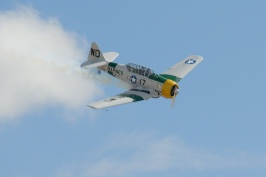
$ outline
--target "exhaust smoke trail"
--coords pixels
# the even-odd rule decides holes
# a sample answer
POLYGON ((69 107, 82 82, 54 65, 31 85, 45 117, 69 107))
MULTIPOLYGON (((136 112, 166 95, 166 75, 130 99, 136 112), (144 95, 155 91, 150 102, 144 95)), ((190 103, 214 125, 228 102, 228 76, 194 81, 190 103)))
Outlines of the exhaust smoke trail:
POLYGON ((95 95, 99 95, 101 91, 92 80, 88 79, 88 72, 78 67, 87 55, 85 42, 76 35, 65 30, 59 22, 59 21, 53 18, 45 19, 40 16, 37 11, 32 8, 21 6, 15 10, 0 12, 0 104, 0 121, 4 121, 18 118, 27 113, 46 106, 62 106, 67 110, 74 110, 85 106, 88 102, 92 100, 95 95))

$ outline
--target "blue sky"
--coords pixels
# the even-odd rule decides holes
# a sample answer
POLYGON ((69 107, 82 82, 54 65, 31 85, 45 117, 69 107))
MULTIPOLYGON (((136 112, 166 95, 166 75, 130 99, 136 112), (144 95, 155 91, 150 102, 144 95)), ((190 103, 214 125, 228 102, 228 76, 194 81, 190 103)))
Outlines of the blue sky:
POLYGON ((0 141, 0 176, 25 177, 54 177, 161 176, 218 176, 258 176, 265 176, 266 170, 265 89, 265 53, 266 32, 264 1, 196 1, 171 1, 163 2, 141 1, 75 1, 70 2, 60 1, 10 1, 2 0, 0 8, 0 29, 2 33, 0 46, 1 78, 0 141), (79 63, 86 60, 90 44, 93 40, 97 42, 103 52, 116 51, 121 55, 115 60, 119 63, 127 63, 131 62, 150 67, 159 73, 191 54, 204 56, 204 61, 179 83, 180 93, 177 97, 174 109, 171 108, 171 100, 160 98, 103 110, 92 110, 86 107, 87 103, 123 92, 124 88, 118 87, 115 80, 104 75, 105 80, 111 80, 106 84, 96 79, 83 78, 76 69, 79 63))

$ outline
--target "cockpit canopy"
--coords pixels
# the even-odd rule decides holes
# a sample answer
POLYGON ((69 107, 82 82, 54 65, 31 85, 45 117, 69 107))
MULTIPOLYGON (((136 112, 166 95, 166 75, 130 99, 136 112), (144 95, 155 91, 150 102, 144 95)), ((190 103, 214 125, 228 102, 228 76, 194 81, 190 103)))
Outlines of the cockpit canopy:
POLYGON ((154 73, 153 69, 138 65, 136 64, 130 63, 126 65, 128 70, 133 73, 141 75, 148 77, 152 75, 154 75, 154 73))

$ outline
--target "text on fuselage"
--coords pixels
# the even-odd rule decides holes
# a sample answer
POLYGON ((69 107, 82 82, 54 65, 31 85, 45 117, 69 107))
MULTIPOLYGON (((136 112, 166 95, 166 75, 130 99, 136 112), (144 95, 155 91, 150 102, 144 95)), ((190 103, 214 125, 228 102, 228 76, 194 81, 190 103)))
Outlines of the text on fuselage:
POLYGON ((112 72, 119 75, 123 75, 123 71, 117 69, 112 67, 108 66, 108 71, 112 72))

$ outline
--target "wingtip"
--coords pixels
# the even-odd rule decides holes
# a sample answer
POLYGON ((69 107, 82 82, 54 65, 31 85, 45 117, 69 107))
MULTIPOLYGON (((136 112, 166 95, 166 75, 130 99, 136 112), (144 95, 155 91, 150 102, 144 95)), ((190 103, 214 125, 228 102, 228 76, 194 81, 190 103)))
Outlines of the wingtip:
POLYGON ((99 109, 91 105, 86 105, 89 107, 93 109, 99 109))

